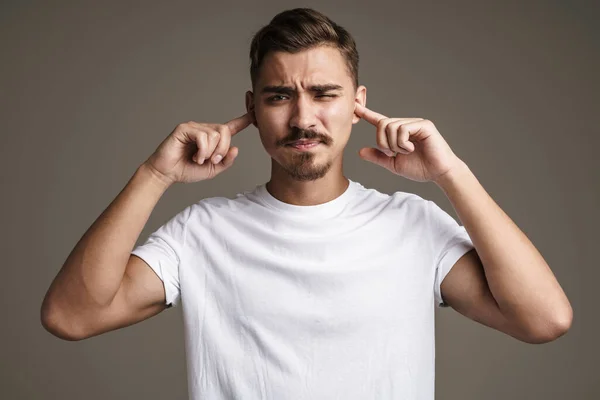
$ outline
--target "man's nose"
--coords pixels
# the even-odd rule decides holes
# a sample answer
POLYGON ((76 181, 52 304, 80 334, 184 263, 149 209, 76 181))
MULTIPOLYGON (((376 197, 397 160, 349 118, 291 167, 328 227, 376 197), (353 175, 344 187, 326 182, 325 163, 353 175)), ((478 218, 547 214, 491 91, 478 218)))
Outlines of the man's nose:
POLYGON ((309 97, 301 95, 297 97, 297 98, 294 104, 290 121, 290 127, 294 128, 305 129, 311 129, 316 127, 317 121, 316 114, 316 110, 309 97))

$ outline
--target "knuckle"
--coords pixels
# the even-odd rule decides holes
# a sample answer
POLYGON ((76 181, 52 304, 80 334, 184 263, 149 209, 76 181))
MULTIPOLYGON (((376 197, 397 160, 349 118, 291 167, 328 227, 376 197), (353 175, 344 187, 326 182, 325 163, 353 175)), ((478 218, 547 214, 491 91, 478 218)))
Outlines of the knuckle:
POLYGON ((190 132, 194 132, 197 128, 197 124, 193 121, 189 121, 187 122, 183 122, 177 125, 176 129, 182 131, 190 132))
POLYGON ((216 127, 216 129, 221 135, 225 135, 229 133, 230 133, 229 127, 227 125, 221 124, 216 127))

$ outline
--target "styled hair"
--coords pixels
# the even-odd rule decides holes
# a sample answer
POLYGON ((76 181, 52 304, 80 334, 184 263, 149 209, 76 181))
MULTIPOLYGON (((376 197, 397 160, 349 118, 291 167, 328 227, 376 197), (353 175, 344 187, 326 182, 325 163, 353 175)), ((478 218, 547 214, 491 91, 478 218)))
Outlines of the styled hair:
POLYGON ((359 58, 354 39, 344 28, 338 25, 322 13, 309 8, 296 8, 279 13, 271 20, 269 24, 260 29, 253 37, 250 48, 250 74, 253 88, 254 88, 259 74, 262 62, 268 53, 278 51, 295 53, 323 45, 330 46, 338 49, 346 60, 348 71, 353 81, 355 90, 358 86, 358 68, 359 58))

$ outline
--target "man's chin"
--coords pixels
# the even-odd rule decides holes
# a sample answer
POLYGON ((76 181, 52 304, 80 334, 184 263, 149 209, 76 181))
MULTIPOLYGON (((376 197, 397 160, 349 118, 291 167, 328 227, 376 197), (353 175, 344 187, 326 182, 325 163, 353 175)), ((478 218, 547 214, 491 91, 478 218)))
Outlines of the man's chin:
POLYGON ((299 181, 311 181, 319 179, 324 177, 331 168, 331 164, 329 163, 318 165, 316 165, 311 161, 303 163, 302 165, 291 165, 285 168, 288 173, 292 179, 299 181))

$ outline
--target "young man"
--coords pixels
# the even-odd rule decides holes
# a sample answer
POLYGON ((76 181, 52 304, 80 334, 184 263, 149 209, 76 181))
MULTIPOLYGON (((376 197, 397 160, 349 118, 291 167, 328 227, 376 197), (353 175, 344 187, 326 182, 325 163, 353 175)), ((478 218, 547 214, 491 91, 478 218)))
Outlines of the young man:
POLYGON ((180 302, 183 306, 189 387, 191 398, 342 399, 434 399, 434 306, 450 306, 467 317, 529 343, 542 343, 556 339, 568 330, 572 317, 571 305, 545 261, 528 239, 488 195, 464 162, 455 155, 431 121, 420 118, 389 118, 366 108, 366 87, 358 85, 358 56, 353 39, 344 29, 314 10, 296 9, 280 13, 254 37, 250 50, 252 90, 246 93, 247 114, 223 124, 189 122, 179 125, 138 169, 128 184, 80 240, 50 287, 42 307, 42 323, 51 333, 68 340, 79 340, 136 323, 180 302), (231 137, 253 123, 272 162, 271 180, 232 199, 222 197, 206 198, 184 209, 152 234, 142 246, 132 249, 159 198, 175 182, 196 182, 213 178, 231 166, 239 151, 230 145, 231 137), (386 195, 343 176, 343 153, 352 128, 361 118, 374 125, 377 148, 362 149, 359 155, 399 176, 422 182, 433 181, 444 191, 464 225, 460 225, 434 203, 404 191, 386 195))

